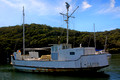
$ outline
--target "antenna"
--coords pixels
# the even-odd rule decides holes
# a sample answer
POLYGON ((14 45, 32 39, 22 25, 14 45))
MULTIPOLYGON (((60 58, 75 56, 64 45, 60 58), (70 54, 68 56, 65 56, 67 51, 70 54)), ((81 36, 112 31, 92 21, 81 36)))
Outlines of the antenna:
POLYGON ((80 7, 78 6, 71 14, 69 17, 73 16, 71 15, 74 14, 74 12, 80 7))
POLYGON ((23 55, 25 55, 25 33, 24 20, 24 15, 25 17, 24 10, 24 5, 23 8, 23 55))
POLYGON ((70 5, 66 2, 65 1, 66 5, 67 13, 66 14, 60 13, 61 15, 66 16, 67 16, 67 20, 63 20, 66 21, 67 25, 67 44, 70 42, 68 41, 69 39, 68 40, 69 33, 68 29, 69 25, 69 18, 71 17, 72 18, 76 18, 71 15, 79 8, 79 6, 74 10, 70 16, 68 14, 70 5))

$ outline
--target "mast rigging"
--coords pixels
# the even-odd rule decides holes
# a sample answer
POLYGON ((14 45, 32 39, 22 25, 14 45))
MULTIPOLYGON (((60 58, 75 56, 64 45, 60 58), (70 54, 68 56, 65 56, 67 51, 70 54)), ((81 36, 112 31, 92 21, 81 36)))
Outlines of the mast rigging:
POLYGON ((74 10, 70 16, 69 15, 68 11, 69 13, 69 9, 70 5, 66 2, 65 1, 66 5, 67 13, 66 14, 60 13, 61 15, 66 16, 67 16, 67 20, 63 20, 66 21, 67 25, 67 39, 66 43, 68 44, 69 42, 69 38, 68 40, 69 36, 69 32, 68 30, 69 24, 69 18, 71 17, 72 18, 76 18, 72 16, 74 13, 79 7, 79 6, 74 10))

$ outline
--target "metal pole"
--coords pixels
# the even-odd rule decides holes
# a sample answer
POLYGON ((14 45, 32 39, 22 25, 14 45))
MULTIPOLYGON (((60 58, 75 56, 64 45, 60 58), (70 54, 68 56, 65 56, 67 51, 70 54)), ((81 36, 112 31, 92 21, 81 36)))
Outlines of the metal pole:
POLYGON ((25 55, 25 33, 24 20, 24 15, 25 17, 24 10, 24 5, 23 8, 23 55, 25 55))
POLYGON ((94 28, 94 43, 96 49, 96 40, 95 29, 95 24, 93 24, 94 28))
POLYGON ((68 19, 69 21, 68 12, 68 7, 67 10, 67 45, 69 41, 68 42, 69 38, 68 40, 69 36, 68 38, 69 35, 68 26, 68 19))
POLYGON ((69 18, 68 13, 70 5, 66 2, 64 3, 66 3, 67 13, 67 21, 66 19, 67 27, 67 45, 69 41, 68 40, 69 33, 68 30, 68 24, 69 18))
POLYGON ((73 15, 72 14, 79 8, 79 6, 74 10, 70 16, 68 14, 69 8, 70 6, 66 1, 65 4, 66 2, 67 14, 59 13, 64 16, 64 15, 67 16, 67 20, 65 20, 67 24, 67 41, 66 41, 68 45, 69 41, 69 29, 68 31, 69 23, 69 19, 70 17, 75 18, 71 16, 73 15))
POLYGON ((104 51, 106 51, 107 43, 107 35, 106 37, 104 49, 104 51))

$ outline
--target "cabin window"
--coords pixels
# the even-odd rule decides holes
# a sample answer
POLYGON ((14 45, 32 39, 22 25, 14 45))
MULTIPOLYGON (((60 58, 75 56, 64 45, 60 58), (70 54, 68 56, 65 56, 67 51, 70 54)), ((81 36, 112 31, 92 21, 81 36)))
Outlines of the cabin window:
POLYGON ((75 52, 70 52, 70 55, 75 55, 75 52))
POLYGON ((53 51, 51 52, 54 52, 58 51, 58 47, 56 46, 52 46, 51 50, 53 51))
POLYGON ((57 50, 57 46, 55 46, 55 53, 57 50))
POLYGON ((65 46, 63 46, 63 49, 65 49, 65 46))
POLYGON ((54 46, 52 46, 52 52, 54 52, 54 46))
POLYGON ((65 49, 68 49, 68 45, 67 46, 66 44, 65 49))

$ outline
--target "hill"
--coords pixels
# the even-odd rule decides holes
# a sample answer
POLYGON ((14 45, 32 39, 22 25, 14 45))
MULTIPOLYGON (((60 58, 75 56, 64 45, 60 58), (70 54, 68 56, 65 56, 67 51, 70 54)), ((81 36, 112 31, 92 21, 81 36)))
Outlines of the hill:
MULTIPOLYGON (((51 27, 46 25, 34 24, 25 24, 25 43, 27 48, 43 47, 47 47, 49 43, 50 44, 55 44, 62 43, 66 43, 66 29, 59 27, 51 27)), ((22 25, 15 25, 17 26, 1 27, 0 30, 0 56, 1 56, 0 60, 0 64, 6 63, 7 57, 11 57, 9 56, 15 51, 19 49, 22 50, 22 25)), ((120 53, 120 29, 116 29, 116 30, 107 31, 103 32, 97 32, 96 35, 96 39, 97 49, 103 49, 104 47, 106 35, 108 37, 107 44, 107 50, 111 53, 120 53)), ((89 47, 87 46, 94 47, 94 33, 92 32, 81 32, 73 30, 69 30, 69 43, 73 45, 73 47, 78 47, 81 43, 83 47, 89 47)))

